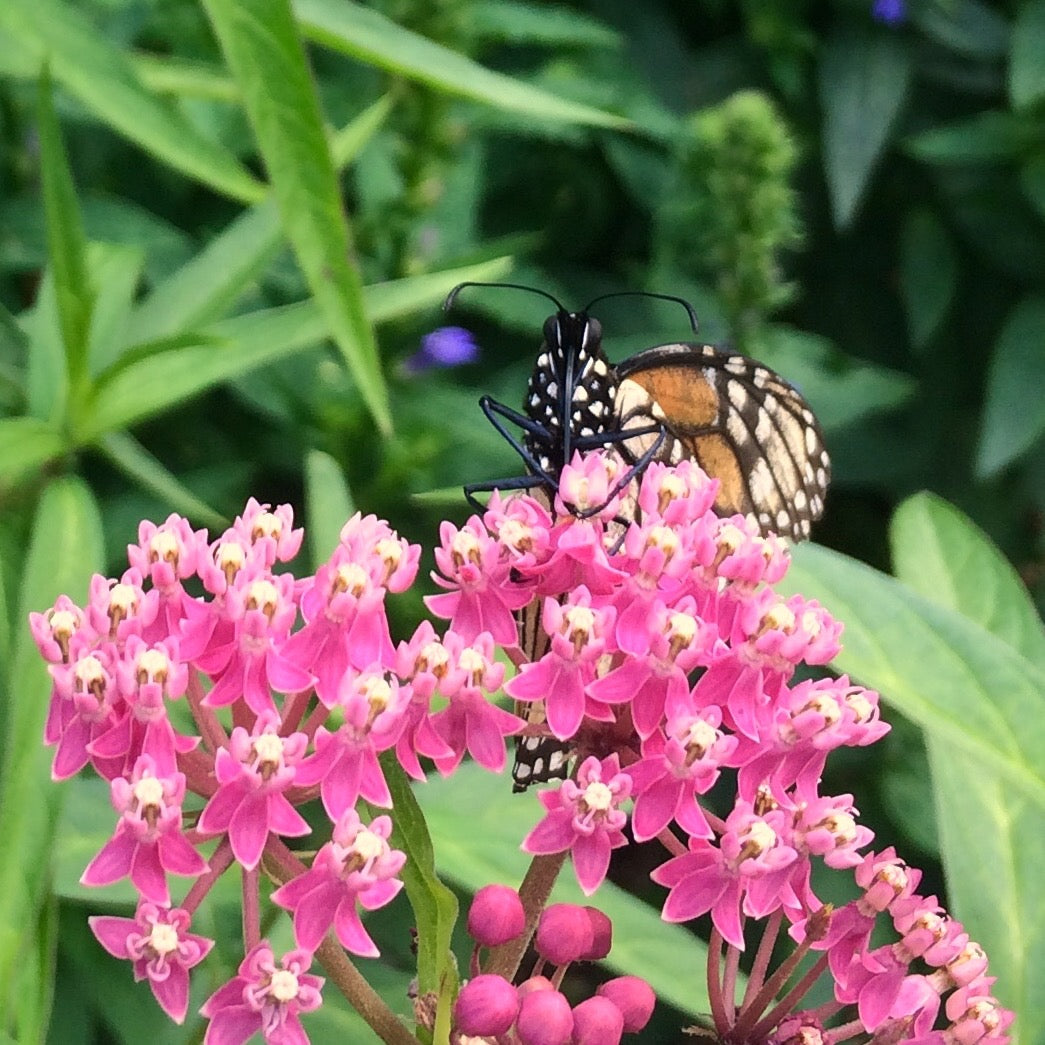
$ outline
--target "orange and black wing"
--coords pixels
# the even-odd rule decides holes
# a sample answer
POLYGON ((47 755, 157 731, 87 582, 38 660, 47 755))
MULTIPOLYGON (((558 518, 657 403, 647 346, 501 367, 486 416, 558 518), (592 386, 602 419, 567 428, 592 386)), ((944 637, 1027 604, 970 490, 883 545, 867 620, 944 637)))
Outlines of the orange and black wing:
MULTIPOLYGON (((619 381, 614 410, 619 431, 662 424, 668 435, 656 457, 671 464, 690 457, 721 483, 715 509, 722 515, 741 513, 754 516, 763 532, 774 532, 799 540, 809 537, 811 523, 821 516, 830 474, 830 463, 818 422, 799 391, 773 371, 744 356, 706 345, 677 343, 650 348, 618 364, 615 371, 619 381)), ((657 437, 648 434, 625 440, 620 446, 627 457, 636 461, 657 437)))

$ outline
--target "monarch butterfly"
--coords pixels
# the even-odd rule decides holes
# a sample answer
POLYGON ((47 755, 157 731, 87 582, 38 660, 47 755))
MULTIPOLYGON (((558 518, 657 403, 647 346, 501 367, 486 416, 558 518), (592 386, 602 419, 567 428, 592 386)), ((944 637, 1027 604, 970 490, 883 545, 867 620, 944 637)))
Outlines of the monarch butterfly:
MULTIPOLYGON (((554 296, 537 289, 509 283, 461 283, 450 292, 443 307, 448 309, 462 289, 471 286, 499 287, 534 292, 552 301, 557 311, 544 322, 543 341, 532 372, 522 414, 484 395, 479 403, 488 419, 525 461, 529 475, 464 487, 469 501, 478 506, 475 493, 492 490, 543 488, 552 497, 558 490, 558 476, 575 451, 614 446, 630 465, 616 492, 631 482, 652 460, 675 463, 690 457, 720 483, 715 508, 721 515, 750 514, 764 533, 774 532, 799 541, 808 537, 812 523, 822 514, 831 466, 817 418, 797 389, 773 371, 747 357, 708 344, 681 342, 653 346, 613 366, 602 349, 602 326, 588 311, 611 294, 597 298, 579 312, 569 312, 554 296), (506 427, 506 421, 522 431, 521 441, 506 427)), ((552 737, 522 737, 513 774, 516 789, 566 774, 567 760, 561 743, 552 737)), ((693 308, 680 297, 637 292, 645 296, 676 302, 686 308, 694 332, 698 326, 693 308)), ((539 636, 535 621, 521 621, 522 646, 534 660, 537 649, 527 650, 527 636, 539 636)))

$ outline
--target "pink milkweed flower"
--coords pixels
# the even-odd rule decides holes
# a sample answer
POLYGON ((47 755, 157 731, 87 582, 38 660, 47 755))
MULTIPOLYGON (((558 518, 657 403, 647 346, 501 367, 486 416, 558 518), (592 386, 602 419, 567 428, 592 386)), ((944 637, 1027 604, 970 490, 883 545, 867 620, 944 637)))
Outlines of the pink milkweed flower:
POLYGON ((719 480, 710 478, 693 460, 686 459, 673 466, 653 461, 644 471, 638 493, 638 503, 644 518, 656 518, 670 526, 691 526, 695 520, 701 520, 713 507, 720 485, 719 480))
POLYGON ((531 497, 525 496, 515 496, 503 499, 498 491, 493 491, 482 519, 490 533, 496 538, 512 566, 519 570, 532 569, 547 558, 551 540, 552 517, 545 507, 531 497))
POLYGON ((501 686, 504 674, 504 665, 494 660, 494 640, 488 633, 482 633, 466 646, 461 636, 451 629, 443 644, 451 657, 439 684, 440 692, 450 700, 447 707, 431 716, 431 723, 436 733, 451 750, 450 756, 434 756, 435 765, 444 775, 454 771, 466 751, 480 764, 492 772, 499 772, 505 767, 507 755, 504 738, 522 730, 526 724, 521 718, 496 706, 486 694, 496 692, 501 686))
POLYGON ((94 575, 90 581, 87 614, 89 624, 98 638, 107 639, 121 646, 132 636, 142 637, 144 632, 151 626, 159 611, 159 592, 153 589, 148 592, 144 591, 142 574, 136 569, 130 567, 118 581, 106 578, 99 574, 94 575))
POLYGON ((293 529, 293 508, 286 504, 277 506, 274 510, 250 497, 241 516, 237 517, 231 529, 242 536, 255 551, 257 559, 264 569, 269 569, 277 562, 289 562, 297 555, 303 539, 304 529, 293 529))
POLYGON ((332 820, 336 820, 362 796, 367 802, 389 809, 393 801, 376 755, 394 746, 406 724, 406 710, 410 702, 409 690, 400 687, 397 679, 378 669, 358 674, 350 671, 344 676, 338 691, 338 701, 344 710, 344 722, 335 733, 319 726, 315 738, 315 751, 298 766, 296 783, 308 787, 319 783, 323 805, 332 820))
POLYGON ((741 913, 761 918, 780 907, 784 899, 783 890, 791 874, 791 866, 799 857, 788 841, 790 835, 786 812, 776 808, 762 815, 756 814, 751 804, 738 801, 728 820, 718 848, 702 838, 691 838, 688 853, 671 858, 651 873, 652 880, 670 889, 661 917, 670 922, 685 922, 710 911, 713 923, 725 940, 740 950, 744 949, 741 913))
POLYGON ((712 832, 697 797, 710 790, 719 777, 720 767, 729 762, 737 746, 737 738, 721 731, 722 711, 712 706, 698 711, 682 711, 668 720, 665 735, 655 733, 642 746, 643 759, 627 768, 633 780, 636 797, 632 826, 636 842, 654 838, 674 819, 690 836, 712 838, 712 832))
POLYGON ((566 779, 559 788, 539 792, 538 797, 548 813, 530 832, 522 843, 522 850, 534 854, 548 854, 571 850, 577 881, 586 895, 591 895, 603 880, 608 869, 611 850, 628 844, 622 830, 627 818, 618 807, 630 797, 632 786, 630 775, 621 771, 618 756, 613 754, 601 761, 593 756, 587 757, 579 768, 576 781, 566 779))
POLYGON ((234 626, 228 642, 216 645, 194 656, 184 655, 214 679, 214 685, 203 700, 207 707, 223 707, 242 699, 256 715, 276 712, 271 690, 283 693, 295 693, 310 689, 314 681, 312 675, 286 656, 282 650, 297 614, 294 579, 290 574, 275 574, 258 572, 247 582, 234 584, 225 595, 225 615, 234 626))
MULTIPOLYGON (((57 745, 52 764, 52 779, 56 781, 66 779, 76 774, 91 758, 90 745, 113 726, 126 707, 118 691, 112 662, 113 651, 111 646, 100 646, 91 651, 84 649, 69 665, 50 664, 48 670, 55 681, 45 727, 45 743, 57 745)), ((109 780, 122 771, 122 757, 114 766, 95 765, 100 774, 109 780)))
POLYGON ((545 600, 541 622, 550 639, 550 649, 539 661, 524 665, 520 673, 508 682, 504 690, 519 701, 545 700, 548 726, 558 739, 568 739, 577 732, 585 713, 585 687, 595 679, 597 664, 611 638, 615 613, 613 607, 593 608, 591 592, 582 586, 569 594, 565 605, 550 597, 545 600))
POLYGON ((617 513, 620 502, 620 492, 615 490, 617 483, 624 475, 627 467, 618 455, 610 453, 583 455, 575 451, 573 459, 562 468, 557 485, 555 503, 556 514, 560 516, 582 516, 610 521, 617 513))
POLYGON ((334 708, 342 680, 348 670, 363 671, 376 664, 388 669, 395 661, 384 602, 386 590, 374 577, 367 567, 383 576, 384 568, 381 562, 371 559, 360 562, 340 544, 331 559, 318 570, 312 583, 306 586, 301 597, 301 611, 306 625, 291 636, 282 647, 281 654, 287 660, 316 677, 316 693, 327 708, 334 708))
POLYGON ((203 835, 215 835, 227 832, 235 859, 248 871, 257 867, 270 832, 280 836, 299 837, 310 833, 310 826, 293 807, 283 793, 295 783, 296 767, 304 755, 308 736, 299 732, 283 738, 278 733, 280 722, 278 716, 273 713, 260 715, 250 734, 242 727, 233 728, 227 748, 219 748, 215 758, 215 773, 219 787, 209 800, 199 819, 198 830, 203 835))
POLYGON ((311 963, 311 954, 303 950, 288 951, 277 965, 271 946, 264 940, 251 949, 240 965, 237 975, 211 995, 199 1011, 210 1020, 203 1045, 241 1045, 257 1032, 268 1045, 306 1045, 308 1038, 300 1022, 300 1015, 317 1009, 322 1004, 321 989, 325 979, 306 972, 311 963))
POLYGON ((65 594, 58 596, 53 607, 43 613, 29 613, 30 631, 43 659, 50 664, 69 663, 74 639, 80 637, 86 642, 93 638, 87 626, 87 615, 65 594))
POLYGON ((136 982, 147 979, 155 999, 167 1015, 177 1024, 182 1024, 187 1012, 189 993, 189 970, 201 962, 212 949, 214 941, 189 932, 190 916, 184 909, 163 907, 147 902, 140 902, 133 918, 106 916, 91 916, 88 921, 92 931, 105 950, 116 958, 133 961, 133 974, 136 982))
POLYGON ((153 760, 157 775, 166 776, 175 771, 177 755, 194 749, 199 739, 176 733, 168 717, 166 701, 181 698, 188 685, 188 668, 175 653, 176 639, 149 645, 138 635, 131 635, 124 646, 122 657, 115 664, 116 681, 128 711, 113 722, 110 728, 93 739, 88 750, 101 772, 102 763, 119 767, 118 772, 129 772, 139 755, 147 755, 153 760))
POLYGON ((437 617, 450 620, 452 629, 468 643, 482 632, 489 632, 498 645, 514 646, 518 640, 514 611, 529 603, 533 588, 513 583, 510 577, 512 566, 502 551, 502 546, 487 532, 478 516, 472 516, 461 530, 446 520, 440 527, 441 546, 434 552, 439 573, 431 573, 436 585, 449 590, 444 593, 425 597, 425 604, 437 617))
POLYGON ((386 906, 399 892, 404 884, 397 877, 406 861, 405 853, 390 848, 387 840, 392 830, 392 820, 387 816, 379 816, 366 828, 354 810, 348 809, 334 827, 331 840, 321 848, 308 871, 280 887, 271 897, 274 903, 293 912, 295 940, 303 950, 314 951, 332 925, 339 941, 349 952, 365 957, 379 957, 379 951, 360 920, 357 905, 370 911, 386 906))
POLYGON ((155 762, 148 755, 141 755, 136 762, 130 779, 118 778, 111 782, 111 800, 120 817, 115 833, 88 865, 79 882, 87 886, 105 886, 128 876, 144 899, 165 906, 171 902, 165 872, 190 877, 198 876, 206 870, 207 864, 181 833, 182 809, 186 782, 184 774, 174 773, 163 777, 157 776, 155 762))

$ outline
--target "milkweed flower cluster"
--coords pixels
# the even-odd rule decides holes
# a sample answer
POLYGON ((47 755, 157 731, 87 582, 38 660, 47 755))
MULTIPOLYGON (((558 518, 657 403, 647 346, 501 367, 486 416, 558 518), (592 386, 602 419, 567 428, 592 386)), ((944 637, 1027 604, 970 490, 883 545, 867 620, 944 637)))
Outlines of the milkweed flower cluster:
MULTIPOLYGON (((397 897, 407 856, 390 843, 397 813, 387 775, 393 763, 419 782, 427 765, 451 775, 466 756, 493 773, 505 769, 507 736, 549 739, 570 748, 574 776, 537 796, 542 808, 521 847, 556 868, 567 856, 586 895, 605 880, 612 852, 633 843, 663 846, 666 857, 652 876, 666 891, 663 918, 679 923, 710 914, 714 962, 728 951, 711 997, 716 1030, 731 1040, 773 1043, 866 1036, 943 1044, 1003 1043, 1010 1015, 993 1001, 983 955, 891 852, 873 855, 850 796, 819 793, 825 760, 835 747, 868 745, 884 735, 876 694, 841 678, 799 679, 798 669, 827 664, 838 652, 841 627, 817 602, 773 590, 788 568, 787 547, 743 518, 720 519, 713 511, 717 485, 693 464, 653 465, 623 493, 619 459, 593 452, 564 468, 554 513, 531 496, 493 497, 483 517, 441 527, 430 612, 446 626, 422 620, 411 636, 394 642, 384 604, 415 581, 420 551, 372 515, 349 519, 329 560, 301 580, 285 570, 303 541, 289 508, 251 503, 216 541, 175 515, 159 526, 144 522, 120 579, 94 578, 85 609, 63 596, 30 625, 54 681, 44 739, 55 748, 52 776, 65 780, 88 765, 109 783, 117 826, 81 879, 95 887, 128 878, 140 897, 134 918, 92 918, 101 946, 131 963, 172 1020, 186 1018, 190 970, 206 958, 213 943, 189 931, 193 915, 223 872, 237 865, 244 873, 244 932, 239 971, 204 1004, 209 1043, 305 1040, 300 1018, 320 1005, 323 979, 309 971, 317 957, 356 1007, 355 989, 324 961, 325 940, 363 958, 379 955, 362 917, 397 897), (812 963, 806 978, 830 977, 835 999, 829 1011, 800 1012, 801 991, 771 1005, 795 965, 769 972, 769 952, 785 923, 794 941, 791 961, 812 963), (295 949, 279 957, 260 933, 260 891, 269 878, 278 884, 269 899, 293 918, 295 949), (854 874, 863 897, 834 912, 813 891, 815 861, 854 874), (738 955, 757 925, 766 929, 743 1005, 732 1001, 738 955), (900 942, 871 949, 871 929, 879 914, 890 917, 900 942), (317 840, 302 807, 321 806, 329 834, 317 840), (502 688, 519 703, 519 716, 494 703, 502 688), (309 863, 288 841, 309 837, 309 863), (359 802, 387 811, 366 823, 359 802), (176 905, 170 879, 186 882, 176 905), (517 667, 506 683, 505 658, 517 667)), ((523 928, 511 900, 484 898, 469 925, 494 964, 474 963, 455 1010, 461 1033, 507 1040, 562 1041, 607 1041, 645 1025, 646 987, 628 981, 571 1008, 557 989, 566 965, 600 957, 599 931, 575 953, 555 952, 554 933, 538 930, 537 951, 558 970, 512 984, 521 954, 547 897, 524 892, 523 928)))

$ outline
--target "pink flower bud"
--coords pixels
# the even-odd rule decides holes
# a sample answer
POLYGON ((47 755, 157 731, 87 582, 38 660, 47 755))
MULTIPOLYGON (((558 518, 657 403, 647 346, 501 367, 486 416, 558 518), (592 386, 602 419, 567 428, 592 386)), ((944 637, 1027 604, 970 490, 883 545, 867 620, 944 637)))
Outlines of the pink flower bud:
POLYGON ((624 1031, 628 1033, 637 1033, 645 1027, 651 1017, 655 1004, 655 993, 647 982, 636 976, 622 976, 606 982, 598 987, 597 994, 610 1000, 621 1011, 624 1022, 624 1031))
POLYGON ((577 1005, 573 1011, 574 1020, 573 1045, 618 1045, 624 1032, 624 1017, 614 1003, 607 998, 599 996, 594 996, 577 1005))
POLYGON ((566 1045, 570 1042, 574 1027, 574 1018, 569 1003, 563 994, 553 989, 532 989, 523 997, 516 1023, 516 1032, 522 1045, 566 1045))
POLYGON ((463 1035, 490 1036, 505 1034, 514 1023, 519 1007, 519 999, 516 989, 500 975, 482 974, 467 982, 459 993, 454 1009, 456 1028, 463 1035))
POLYGON ((561 903, 549 906, 541 915, 536 934, 535 945, 538 952, 542 957, 556 965, 563 965, 580 959, 593 949, 594 943, 593 925, 586 909, 577 905, 561 903))
POLYGON ((612 922, 606 914, 592 906, 585 906, 584 909, 587 913, 591 924, 593 935, 593 945, 581 955, 582 960, 597 961, 607 956, 612 946, 612 922))
POLYGON ((475 894, 468 915, 468 933, 482 946, 493 947, 517 938, 525 929, 525 913, 520 899, 515 890, 506 885, 492 884, 482 888, 475 894))

